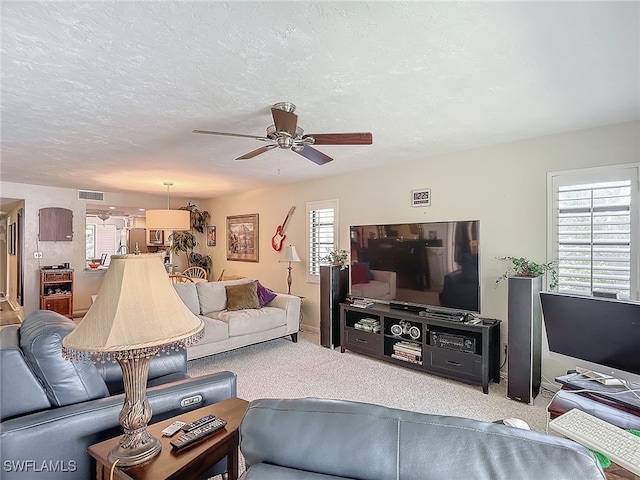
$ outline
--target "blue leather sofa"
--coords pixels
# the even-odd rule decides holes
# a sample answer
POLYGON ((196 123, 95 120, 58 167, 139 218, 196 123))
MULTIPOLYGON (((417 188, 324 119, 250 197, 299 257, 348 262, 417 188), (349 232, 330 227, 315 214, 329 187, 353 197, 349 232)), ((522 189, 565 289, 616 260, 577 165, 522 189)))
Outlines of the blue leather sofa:
MULTIPOLYGON (((124 399, 121 371, 119 364, 72 363, 61 356, 61 340, 76 326, 72 320, 50 311, 36 311, 27 317, 21 325, 3 327, 0 331, 0 450, 2 465, 0 476, 3 480, 62 479, 88 480, 95 477, 95 462, 85 451, 90 445, 123 434, 118 418, 124 399)), ((152 423, 236 396, 236 375, 228 371, 194 378, 188 376, 185 350, 153 358, 150 369, 147 396, 153 412, 152 423)), ((221 462, 210 473, 225 471, 226 465, 221 462)))
POLYGON ((541 433, 463 418, 431 415, 348 401, 308 398, 287 400, 265 399, 252 401, 240 427, 240 446, 247 468, 241 480, 319 480, 323 479, 394 480, 468 479, 479 480, 530 480, 551 479, 574 480, 604 480, 605 476, 595 457, 589 450, 570 440, 541 433))

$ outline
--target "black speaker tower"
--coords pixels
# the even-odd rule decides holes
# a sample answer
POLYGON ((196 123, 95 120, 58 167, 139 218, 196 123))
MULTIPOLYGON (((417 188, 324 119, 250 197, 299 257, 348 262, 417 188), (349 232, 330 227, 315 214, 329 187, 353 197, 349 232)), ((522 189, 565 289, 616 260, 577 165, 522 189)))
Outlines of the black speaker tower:
POLYGON ((324 265, 320 267, 320 341, 321 345, 329 348, 340 346, 340 303, 345 302, 348 291, 349 272, 348 268, 343 269, 339 266, 332 266, 324 265))
POLYGON ((541 335, 542 323, 540 298, 539 293, 542 287, 542 277, 510 277, 508 283, 508 373, 507 394, 508 398, 533 405, 534 399, 539 392, 541 383, 541 335))

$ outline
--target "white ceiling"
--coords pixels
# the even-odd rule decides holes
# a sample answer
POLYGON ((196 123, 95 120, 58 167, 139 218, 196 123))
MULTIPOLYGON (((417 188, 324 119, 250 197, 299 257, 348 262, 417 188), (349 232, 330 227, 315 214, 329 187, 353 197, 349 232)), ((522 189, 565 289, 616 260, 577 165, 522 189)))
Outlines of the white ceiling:
POLYGON ((200 198, 357 170, 392 162, 412 161, 468 148, 640 119, 640 2, 239 2, 192 1, 170 2, 30 2, 2 0, 1 177, 3 181, 95 190, 164 194, 164 181, 173 181, 172 195, 200 198), (290 151, 277 149, 242 162, 233 159, 263 145, 257 140, 191 134, 192 129, 216 130, 262 136, 271 123, 270 106, 279 101, 293 102, 305 133, 373 132, 373 146, 316 146, 336 160, 321 167, 290 151))

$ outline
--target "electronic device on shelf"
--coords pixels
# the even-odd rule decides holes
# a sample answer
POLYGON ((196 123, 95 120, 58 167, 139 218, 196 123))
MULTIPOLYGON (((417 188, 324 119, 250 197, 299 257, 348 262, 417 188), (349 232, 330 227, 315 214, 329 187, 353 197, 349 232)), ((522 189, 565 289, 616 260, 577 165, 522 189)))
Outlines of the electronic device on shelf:
POLYGON ((464 221, 422 222, 350 226, 351 252, 350 284, 349 293, 353 296, 367 298, 374 301, 388 302, 390 307, 416 313, 434 307, 443 307, 456 311, 480 313, 479 238, 479 220, 464 221), (377 298, 373 292, 378 289, 374 282, 384 283, 390 274, 396 280, 390 279, 388 288, 377 298), (362 275, 353 273, 356 267, 363 268, 367 278, 366 283, 362 283, 362 275), (376 276, 379 270, 385 275, 376 276))
MULTIPOLYGON (((573 368, 579 367, 617 379, 640 384, 640 356, 637 349, 640 344, 640 302, 627 301, 545 292, 541 292, 540 298, 549 347, 550 357, 573 368)), ((590 381, 593 387, 586 387, 595 389, 598 382, 590 381)))
POLYGON ((472 337, 464 335, 456 335, 432 330, 430 333, 430 337, 431 345, 434 346, 467 353, 476 354, 476 339, 472 337))
POLYGON ((640 476, 640 438, 618 427, 578 409, 572 409, 549 422, 549 427, 567 437, 589 448, 602 453, 622 467, 640 476))

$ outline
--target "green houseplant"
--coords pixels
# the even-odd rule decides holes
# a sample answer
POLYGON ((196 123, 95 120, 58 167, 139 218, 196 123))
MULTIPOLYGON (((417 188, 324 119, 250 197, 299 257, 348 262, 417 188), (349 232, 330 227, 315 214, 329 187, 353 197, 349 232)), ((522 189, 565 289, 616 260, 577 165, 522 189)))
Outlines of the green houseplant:
POLYGON ((513 276, 528 277, 535 277, 549 274, 551 278, 549 285, 549 290, 554 290, 558 285, 558 275, 557 268, 558 262, 554 261, 540 264, 530 260, 525 257, 518 257, 507 256, 503 257, 497 257, 498 260, 511 262, 511 264, 505 272, 495 280, 495 286, 499 285, 501 281, 513 276))
POLYGON ((210 275, 212 260, 209 255, 196 253, 193 252, 194 248, 198 246, 198 243, 194 234, 191 231, 186 230, 182 231, 174 231, 169 238, 171 241, 170 251, 178 255, 182 252, 187 253, 187 258, 188 266, 198 266, 203 268, 207 271, 207 275, 210 275))
POLYGON ((210 215, 208 211, 200 211, 197 206, 189 202, 187 206, 181 207, 180 206, 180 210, 188 210, 190 213, 191 230, 192 229, 200 233, 205 233, 205 228, 207 223, 210 218, 210 215))
POLYGON ((348 255, 349 255, 348 251, 342 249, 338 249, 334 248, 329 251, 326 256, 325 256, 320 259, 333 265, 339 265, 341 268, 341 270, 345 269, 348 262, 348 255))

